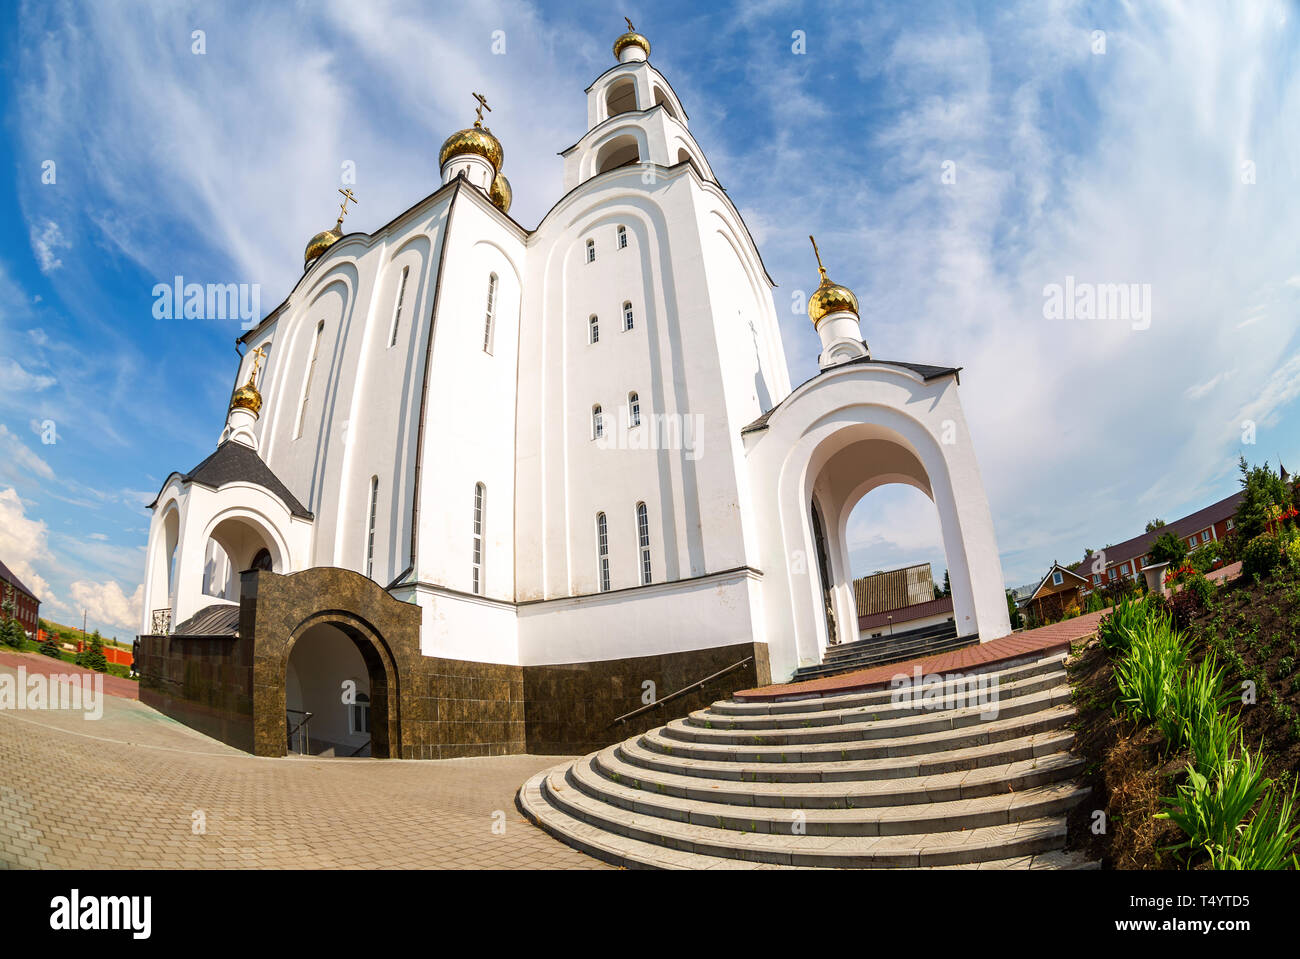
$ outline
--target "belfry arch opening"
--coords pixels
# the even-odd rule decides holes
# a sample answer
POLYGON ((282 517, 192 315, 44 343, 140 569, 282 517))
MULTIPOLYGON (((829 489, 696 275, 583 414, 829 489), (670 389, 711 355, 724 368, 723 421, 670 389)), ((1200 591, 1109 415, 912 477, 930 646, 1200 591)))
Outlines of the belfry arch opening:
POLYGON ((237 602, 240 597, 240 573, 251 568, 275 572, 286 572, 279 549, 267 530, 256 520, 244 517, 228 517, 217 523, 212 530, 205 546, 202 591, 205 596, 237 602))
POLYGON ((636 86, 634 80, 629 78, 612 83, 606 95, 606 106, 608 116, 612 117, 623 113, 635 111, 637 107, 636 86))
MULTIPOLYGON (((817 629, 825 646, 940 626, 953 619, 952 630, 958 629, 949 604, 935 602, 933 586, 923 591, 916 581, 924 575, 914 570, 910 592, 906 585, 908 575, 885 576, 862 587, 902 590, 897 596, 878 596, 870 613, 860 611, 856 578, 927 563, 942 590, 944 574, 949 568, 950 543, 959 531, 944 528, 930 476, 916 450, 902 436, 882 426, 860 423, 840 428, 820 444, 808 463, 808 534, 813 567, 817 629), (907 605, 919 608, 902 612, 907 605)), ((969 578, 958 568, 950 578, 953 594, 970 591, 969 578)))
POLYGON ((600 149, 596 161, 596 173, 600 174, 624 166, 640 162, 640 152, 639 145, 635 137, 630 135, 617 137, 600 149))

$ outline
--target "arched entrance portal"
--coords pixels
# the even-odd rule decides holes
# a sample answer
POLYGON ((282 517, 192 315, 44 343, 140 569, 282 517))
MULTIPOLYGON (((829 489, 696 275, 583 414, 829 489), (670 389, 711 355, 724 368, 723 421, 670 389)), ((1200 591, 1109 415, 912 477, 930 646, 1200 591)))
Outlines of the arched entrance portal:
POLYGON ((381 639, 364 624, 336 614, 324 614, 301 626, 289 645, 284 674, 284 732, 287 751, 329 757, 362 757, 391 758, 390 744, 396 740, 396 686, 392 658, 381 639))
MULTIPOLYGON (((856 506, 875 489, 892 484, 902 484, 920 491, 937 506, 945 554, 961 555, 961 530, 955 516, 944 522, 944 509, 920 455, 902 435, 878 424, 854 424, 831 433, 818 446, 809 461, 808 476, 814 513, 824 518, 825 554, 829 562, 828 593, 830 609, 824 619, 826 633, 820 638, 820 646, 854 641, 860 638, 848 523, 856 506)), ((971 581, 965 570, 955 563, 948 567, 955 608, 968 611, 973 605, 971 581)), ((809 532, 820 559, 822 551, 815 522, 809 532)), ((957 630, 964 635, 974 631, 971 622, 958 619, 957 630)))

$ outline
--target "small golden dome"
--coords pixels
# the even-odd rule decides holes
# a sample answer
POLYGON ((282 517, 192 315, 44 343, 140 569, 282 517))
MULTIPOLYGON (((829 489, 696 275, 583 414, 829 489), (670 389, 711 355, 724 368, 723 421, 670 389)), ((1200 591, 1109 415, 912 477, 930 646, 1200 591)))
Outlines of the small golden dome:
POLYGON ((262 400, 260 393, 255 386, 251 376, 249 382, 237 389, 232 396, 230 407, 231 410, 238 408, 248 409, 256 416, 260 411, 262 400))
POLYGON ((454 157, 469 154, 477 155, 484 158, 492 165, 494 172, 500 170, 504 156, 501 142, 477 120, 472 127, 461 130, 448 137, 440 150, 439 161, 440 170, 454 157))
POLYGON ((508 180, 503 173, 498 173, 493 181, 490 193, 491 202, 504 213, 508 213, 512 200, 512 189, 508 180))
POLYGON ((646 37, 629 28, 629 31, 618 37, 613 44, 613 53, 617 60, 622 50, 629 46, 634 45, 641 47, 648 58, 650 54, 651 45, 646 37))
POLYGON ((808 314, 815 326, 825 316, 839 312, 849 312, 859 317, 859 305, 855 294, 849 289, 830 280, 820 258, 814 239, 810 236, 817 259, 821 282, 808 301, 808 314))
POLYGON ((833 283, 823 271, 820 285, 809 300, 808 309, 809 317, 815 325, 825 316, 833 313, 848 311, 857 316, 859 312, 859 306, 855 294, 846 287, 833 283))
POLYGON ((322 255, 325 251, 342 237, 340 221, 334 228, 323 231, 312 237, 306 247, 304 257, 304 270, 308 267, 311 263, 322 255))

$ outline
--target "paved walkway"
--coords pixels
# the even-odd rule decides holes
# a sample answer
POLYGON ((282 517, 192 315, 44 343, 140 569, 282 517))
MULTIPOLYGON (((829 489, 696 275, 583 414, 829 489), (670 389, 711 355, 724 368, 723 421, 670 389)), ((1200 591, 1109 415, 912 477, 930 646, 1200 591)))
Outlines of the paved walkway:
POLYGON ((926 675, 960 672, 1031 656, 1045 656, 1055 651, 1066 649, 1071 642, 1092 635, 1106 610, 1081 616, 1043 627, 1016 633, 985 643, 917 659, 883 665, 847 673, 795 683, 777 684, 735 692, 735 698, 750 701, 768 701, 791 696, 832 694, 846 691, 889 686, 891 679, 900 674, 911 674, 916 666, 926 675))
MULTIPOLYGON (((19 652, 7 650, 0 652, 0 667, 25 667, 28 677, 38 673, 44 675, 96 675, 95 671, 81 667, 37 653, 19 652)), ((107 695, 138 700, 139 685, 137 681, 103 673, 104 691, 107 695)))
MULTIPOLYGON (((587 869, 608 867, 554 840, 523 819, 514 806, 514 791, 535 772, 565 760, 559 756, 516 756, 424 762, 351 759, 257 758, 210 739, 131 699, 105 697, 103 718, 94 721, 72 711, 0 710, 0 868, 536 868, 587 869)), ((0 665, 0 672, 15 674, 14 667, 0 665)))

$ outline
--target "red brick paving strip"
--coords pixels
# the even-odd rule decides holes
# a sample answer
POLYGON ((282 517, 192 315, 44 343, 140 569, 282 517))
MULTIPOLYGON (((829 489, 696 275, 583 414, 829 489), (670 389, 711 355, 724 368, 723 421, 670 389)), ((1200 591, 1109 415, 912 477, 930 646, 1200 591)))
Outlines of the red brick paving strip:
POLYGON ((1033 656, 1043 656, 1057 650, 1065 650, 1071 642, 1090 636, 1094 633, 1101 618, 1109 610, 1081 616, 1044 627, 1012 634, 989 642, 931 656, 873 667, 853 672, 796 683, 778 684, 735 692, 733 697, 747 701, 770 701, 785 697, 832 694, 888 686, 893 677, 900 674, 909 674, 917 667, 926 675, 958 672, 1033 656))
MULTIPOLYGON (((36 653, 7 652, 0 652, 0 665, 16 668, 21 666, 25 667, 27 675, 40 674, 45 675, 92 674, 96 672, 67 662, 36 653)), ((121 698, 138 699, 139 684, 135 681, 103 673, 105 694, 121 698)))

